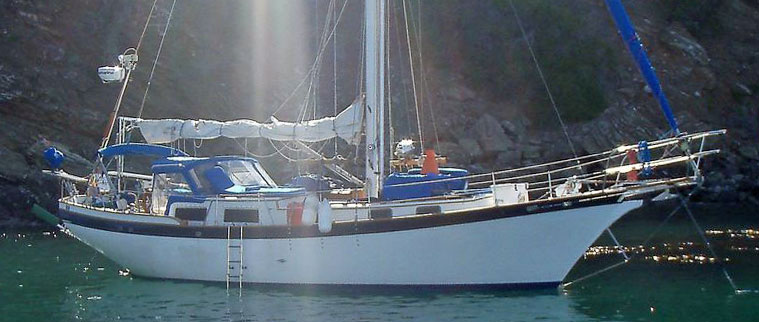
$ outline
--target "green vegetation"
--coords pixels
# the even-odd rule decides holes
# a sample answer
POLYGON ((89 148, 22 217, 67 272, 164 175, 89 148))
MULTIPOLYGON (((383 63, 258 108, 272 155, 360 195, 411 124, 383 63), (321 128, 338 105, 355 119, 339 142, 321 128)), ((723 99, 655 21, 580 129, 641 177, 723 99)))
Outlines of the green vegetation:
MULTIPOLYGON (((610 46, 585 30, 576 7, 566 7, 551 1, 527 1, 515 2, 526 28, 531 28, 534 34, 533 47, 543 70, 548 84, 556 100, 562 117, 568 122, 577 122, 591 119, 603 112, 607 105, 601 84, 602 72, 606 69, 611 69, 615 64, 615 55, 610 46)), ((534 101, 530 114, 537 119, 546 120, 556 119, 536 70, 527 51, 523 49, 521 53, 521 60, 527 62, 524 66, 524 77, 533 79, 539 86, 535 90, 533 97, 543 100, 534 101)), ((527 46, 522 42, 522 48, 527 46)))
MULTIPOLYGON (((433 13, 425 13, 426 18, 442 36, 427 40, 436 51, 434 61, 465 76, 470 86, 498 101, 524 97, 529 101, 522 112, 534 120, 542 120, 536 123, 552 127, 557 121, 545 90, 507 0, 468 2, 467 4, 442 1, 444 9, 433 13)), ((616 53, 590 29, 599 26, 587 26, 582 19, 582 14, 577 6, 568 6, 563 2, 540 0, 514 0, 515 4, 547 81, 565 121, 574 122, 589 120, 600 114, 607 106, 601 81, 603 71, 613 69, 616 63, 616 53)))
POLYGON ((720 7, 724 4, 725 0, 709 0, 693 1, 671 0, 662 1, 665 10, 669 13, 668 20, 682 23, 691 34, 698 38, 716 34, 722 28, 717 13, 720 7))

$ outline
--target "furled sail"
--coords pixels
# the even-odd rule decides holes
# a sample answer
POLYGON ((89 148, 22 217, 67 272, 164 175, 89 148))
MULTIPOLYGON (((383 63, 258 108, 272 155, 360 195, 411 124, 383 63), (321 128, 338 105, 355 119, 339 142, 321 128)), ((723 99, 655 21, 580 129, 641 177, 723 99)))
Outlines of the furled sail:
POLYGON ((138 127, 147 142, 156 144, 172 142, 181 139, 212 139, 220 137, 235 138, 266 138, 278 141, 290 141, 317 142, 339 137, 350 144, 357 145, 360 141, 363 113, 363 101, 359 98, 336 116, 300 122, 282 122, 273 117, 269 123, 261 123, 246 119, 229 121, 203 120, 157 119, 133 119, 133 124, 138 127))

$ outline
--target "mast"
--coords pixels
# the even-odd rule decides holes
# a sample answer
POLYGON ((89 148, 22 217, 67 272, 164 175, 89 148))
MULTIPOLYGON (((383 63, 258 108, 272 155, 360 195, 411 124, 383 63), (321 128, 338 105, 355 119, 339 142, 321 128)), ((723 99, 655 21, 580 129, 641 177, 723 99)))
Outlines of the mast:
POLYGON ((366 178, 365 188, 369 198, 379 198, 384 172, 384 113, 385 99, 384 95, 385 73, 385 18, 385 0, 366 0, 365 5, 365 56, 366 122, 366 163, 365 172, 366 178))

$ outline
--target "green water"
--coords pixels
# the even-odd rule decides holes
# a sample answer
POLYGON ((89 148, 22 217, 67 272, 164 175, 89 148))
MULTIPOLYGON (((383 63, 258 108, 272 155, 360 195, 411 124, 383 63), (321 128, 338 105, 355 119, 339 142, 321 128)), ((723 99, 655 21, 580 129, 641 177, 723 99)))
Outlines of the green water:
MULTIPOLYGON (((79 242, 62 234, 48 231, 0 231, 0 321, 361 321, 414 320, 437 321, 461 320, 530 321, 540 320, 557 321, 759 321, 759 293, 735 294, 723 275, 720 263, 709 263, 709 254, 685 215, 678 215, 652 240, 651 245, 627 264, 591 279, 575 284, 564 290, 509 291, 499 292, 416 292, 412 290, 377 291, 355 290, 319 290, 245 287, 240 297, 236 290, 228 294, 224 284, 167 281, 139 278, 122 274, 118 266, 79 242), (683 255, 686 259, 704 255, 702 263, 671 260, 683 255)), ((732 233, 713 233, 709 236, 719 254, 730 259, 723 264, 740 288, 759 290, 759 235, 736 231, 732 233)), ((708 230, 759 228, 759 218, 756 211, 734 207, 713 207, 695 209, 702 225, 708 230)), ((612 228, 622 244, 635 247, 664 219, 664 209, 649 209, 629 216, 612 228)), ((579 261, 567 281, 620 261, 620 254, 588 255, 579 261)), ((611 242, 603 236, 596 244, 605 245, 611 242)))

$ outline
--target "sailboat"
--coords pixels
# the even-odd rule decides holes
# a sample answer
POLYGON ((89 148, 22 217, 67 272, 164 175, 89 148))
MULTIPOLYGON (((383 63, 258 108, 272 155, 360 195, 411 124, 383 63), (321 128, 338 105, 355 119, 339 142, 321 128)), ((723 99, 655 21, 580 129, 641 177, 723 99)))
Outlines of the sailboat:
MULTIPOLYGON (((300 122, 239 120, 230 121, 133 118, 113 115, 91 176, 83 179, 87 191, 81 194, 64 172, 57 171, 64 180, 58 213, 64 230, 137 276, 240 284, 389 286, 436 287, 554 287, 560 284, 589 246, 618 219, 650 200, 658 200, 701 183, 701 160, 720 151, 705 149, 705 139, 723 134, 724 130, 688 134, 680 132, 667 104, 662 105, 673 129, 671 137, 625 145, 594 154, 541 164, 474 175, 460 169, 439 167, 434 151, 389 173, 385 156, 385 30, 386 0, 365 1, 365 91, 355 102, 333 117, 300 122), (243 156, 192 157, 172 144, 183 139, 212 139, 217 138, 260 138, 304 144, 340 138, 346 144, 365 147, 365 172, 362 179, 334 165, 331 169, 359 187, 338 189, 277 184, 255 158, 243 156), (136 155, 153 157, 150 175, 125 172, 125 159, 136 155), (139 131, 145 143, 129 142, 129 133, 139 131), (114 124, 117 128, 115 144, 108 144, 114 124)), ((646 76, 656 78, 619 0, 606 1, 624 36, 646 76)), ((104 83, 127 80, 138 59, 131 51, 119 58, 124 64, 101 70, 104 83)), ((663 98, 658 82, 650 88, 663 98)))

